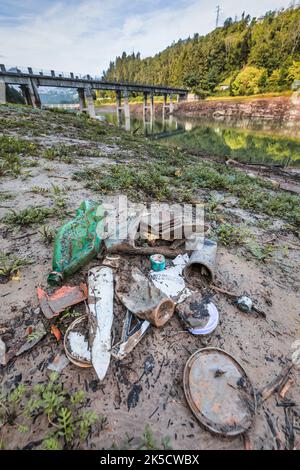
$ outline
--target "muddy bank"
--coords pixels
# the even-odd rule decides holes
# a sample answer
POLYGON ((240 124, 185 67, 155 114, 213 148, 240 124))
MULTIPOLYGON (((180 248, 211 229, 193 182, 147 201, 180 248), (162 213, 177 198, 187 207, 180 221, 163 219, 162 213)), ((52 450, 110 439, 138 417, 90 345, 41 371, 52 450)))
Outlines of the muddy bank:
POLYGON ((264 120, 270 120, 275 119, 281 121, 287 121, 294 122, 300 119, 300 101, 296 102, 294 98, 283 96, 284 97, 261 98, 251 99, 210 101, 208 100, 203 100, 195 102, 188 102, 186 101, 177 103, 174 108, 174 114, 195 117, 199 116, 215 118, 221 117, 246 118, 256 118, 264 120))
MULTIPOLYGON (((63 343, 50 334, 51 323, 39 313, 36 291, 38 285, 49 291, 46 279, 51 267, 54 231, 73 216, 80 202, 88 198, 98 201, 110 199, 112 195, 124 194, 137 201, 204 202, 206 209, 206 221, 210 235, 218 238, 216 270, 216 283, 228 290, 250 295, 266 313, 266 319, 254 313, 250 315, 239 311, 229 297, 217 292, 211 293, 220 315, 220 324, 212 335, 202 338, 188 334, 176 314, 162 329, 152 328, 125 361, 112 360, 107 376, 101 383, 92 369, 81 369, 70 363, 61 373, 57 381, 68 391, 64 404, 69 407, 70 397, 80 391, 86 398, 82 409, 93 410, 102 421, 93 427, 87 438, 80 441, 79 447, 84 449, 137 448, 144 441, 143 447, 151 448, 142 436, 148 424, 160 449, 163 440, 175 449, 244 449, 242 438, 227 439, 213 435, 203 429, 193 415, 185 399, 183 388, 183 369, 190 355, 203 346, 219 347, 231 354, 242 364, 256 389, 261 389, 278 375, 291 357, 294 343, 300 336, 299 309, 299 268, 300 264, 298 198, 283 191, 259 175, 247 175, 245 169, 236 169, 217 162, 206 162, 196 155, 164 146, 100 122, 59 112, 36 111, 23 107, 1 106, 0 110, 1 170, 0 229, 5 275, 0 286, 1 309, 0 320, 0 336, 9 348, 20 337, 25 338, 37 322, 42 322, 47 333, 33 348, 11 360, 7 366, 0 366, 1 389, 4 394, 11 393, 18 384, 25 384, 28 391, 25 401, 29 402, 32 387, 49 384, 49 364, 57 354, 63 354, 63 343)), ((295 424, 293 445, 298 448, 300 439, 299 374, 295 371, 293 375, 294 382, 284 401, 274 393, 258 410, 249 438, 253 449, 290 448, 286 428, 286 405, 290 403, 295 424)), ((40 410, 33 420, 20 415, 17 420, 2 427, 1 444, 6 449, 45 448, 45 438, 54 427, 40 410)), ((82 303, 62 314, 56 324, 64 334, 70 322, 86 310, 82 303)), ((76 285, 87 280, 88 269, 103 262, 96 258, 68 280, 67 284, 76 285)), ((149 268, 148 257, 124 257, 124 263, 142 269, 149 268)), ((115 299, 114 310, 116 327, 120 327, 126 309, 115 299)), ((68 447, 78 448, 76 442, 68 447)))

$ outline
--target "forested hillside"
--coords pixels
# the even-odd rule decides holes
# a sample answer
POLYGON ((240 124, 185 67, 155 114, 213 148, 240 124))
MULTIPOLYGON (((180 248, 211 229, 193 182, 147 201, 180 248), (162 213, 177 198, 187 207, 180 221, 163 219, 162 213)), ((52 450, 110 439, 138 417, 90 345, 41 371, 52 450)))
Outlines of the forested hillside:
POLYGON ((222 26, 203 37, 197 33, 191 38, 180 40, 155 56, 142 59, 139 53, 128 55, 124 51, 121 57, 117 57, 103 74, 104 79, 111 80, 163 84, 186 87, 203 96, 210 94, 224 92, 233 95, 247 95, 270 91, 281 91, 289 88, 294 79, 300 79, 300 7, 266 13, 264 17, 257 19, 244 14, 240 20, 234 21, 229 17, 222 26))

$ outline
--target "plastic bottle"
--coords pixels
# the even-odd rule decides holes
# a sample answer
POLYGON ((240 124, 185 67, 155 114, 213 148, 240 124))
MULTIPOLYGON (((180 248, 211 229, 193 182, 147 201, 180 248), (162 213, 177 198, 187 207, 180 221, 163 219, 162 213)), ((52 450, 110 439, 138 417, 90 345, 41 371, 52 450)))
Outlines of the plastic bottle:
POLYGON ((96 232, 97 225, 104 218, 104 214, 99 205, 95 201, 85 200, 80 205, 76 213, 76 217, 61 227, 58 232, 55 238, 52 266, 52 271, 47 278, 50 285, 61 285, 64 278, 74 273, 91 260, 99 251, 101 247, 101 240, 96 232))

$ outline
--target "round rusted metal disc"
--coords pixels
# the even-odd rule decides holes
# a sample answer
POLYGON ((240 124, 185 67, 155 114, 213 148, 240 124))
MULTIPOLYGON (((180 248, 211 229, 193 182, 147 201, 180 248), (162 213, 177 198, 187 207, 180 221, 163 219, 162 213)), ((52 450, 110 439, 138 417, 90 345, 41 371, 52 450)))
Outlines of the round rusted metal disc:
POLYGON ((196 352, 190 357, 185 366, 183 379, 185 395, 189 405, 194 414, 204 427, 214 433, 226 436, 236 436, 248 430, 252 425, 256 409, 256 401, 253 387, 246 373, 240 364, 230 355, 221 349, 215 348, 204 348, 196 352))

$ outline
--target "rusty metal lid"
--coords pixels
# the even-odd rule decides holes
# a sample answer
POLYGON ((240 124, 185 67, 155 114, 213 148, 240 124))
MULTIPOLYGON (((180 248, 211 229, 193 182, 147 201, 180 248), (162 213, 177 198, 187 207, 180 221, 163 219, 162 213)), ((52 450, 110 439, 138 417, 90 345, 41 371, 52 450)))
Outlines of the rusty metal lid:
POLYGON ((246 373, 240 364, 230 355, 221 349, 209 347, 197 351, 189 358, 185 366, 183 379, 185 395, 189 405, 195 416, 205 428, 217 434, 227 436, 236 436, 248 430, 252 425, 256 409, 256 400, 253 387, 246 373))

